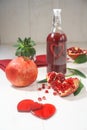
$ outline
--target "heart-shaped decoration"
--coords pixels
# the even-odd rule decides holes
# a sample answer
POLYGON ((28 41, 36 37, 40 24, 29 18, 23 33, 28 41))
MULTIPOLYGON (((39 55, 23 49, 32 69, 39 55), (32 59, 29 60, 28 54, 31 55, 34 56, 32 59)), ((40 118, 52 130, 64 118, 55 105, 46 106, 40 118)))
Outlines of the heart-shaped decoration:
POLYGON ((64 49, 64 45, 65 44, 61 43, 56 44, 54 43, 50 45, 50 48, 51 52, 56 59, 58 59, 62 54, 64 49))
POLYGON ((31 111, 31 107, 33 103, 34 105, 34 101, 30 99, 23 99, 25 100, 21 100, 17 105, 17 110, 20 112, 30 112, 31 111))
POLYGON ((21 100, 17 105, 17 110, 20 112, 31 112, 33 115, 43 119, 47 119, 54 115, 55 111, 56 111, 56 107, 54 105, 50 104, 44 104, 36 102, 32 101, 34 100, 28 99, 23 99, 25 100, 21 100))
POLYGON ((33 111, 32 110, 32 114, 38 117, 43 119, 47 119, 54 115, 54 114, 56 111, 56 109, 54 105, 50 104, 43 104, 43 107, 40 109, 33 111))
POLYGON ((35 102, 33 100, 29 99, 23 99, 25 100, 21 100, 17 105, 17 110, 20 112, 29 112, 35 110, 41 109, 43 106, 41 103, 35 102))

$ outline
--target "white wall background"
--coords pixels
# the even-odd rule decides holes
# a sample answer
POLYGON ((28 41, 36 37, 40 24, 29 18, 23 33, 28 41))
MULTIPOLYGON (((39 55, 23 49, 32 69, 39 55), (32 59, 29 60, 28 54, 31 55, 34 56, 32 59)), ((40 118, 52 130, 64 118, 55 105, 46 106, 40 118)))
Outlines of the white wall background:
POLYGON ((87 42, 87 0, 0 0, 0 43, 3 44, 14 44, 17 40, 18 37, 24 38, 26 37, 30 37, 38 43, 44 43, 46 42, 46 38, 48 34, 51 30, 52 22, 52 9, 55 8, 61 8, 62 10, 62 27, 68 38, 68 42, 87 42))

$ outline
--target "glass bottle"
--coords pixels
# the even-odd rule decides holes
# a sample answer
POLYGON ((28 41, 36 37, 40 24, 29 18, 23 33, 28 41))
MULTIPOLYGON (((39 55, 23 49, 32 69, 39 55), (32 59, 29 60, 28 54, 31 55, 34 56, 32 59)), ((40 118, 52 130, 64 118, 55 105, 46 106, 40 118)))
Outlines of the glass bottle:
POLYGON ((66 35, 63 31, 61 27, 61 9, 53 9, 53 24, 52 31, 47 37, 47 49, 46 47, 47 53, 47 65, 48 63, 47 68, 47 72, 55 71, 56 72, 61 72, 65 74, 66 72, 66 43, 67 39, 66 35))

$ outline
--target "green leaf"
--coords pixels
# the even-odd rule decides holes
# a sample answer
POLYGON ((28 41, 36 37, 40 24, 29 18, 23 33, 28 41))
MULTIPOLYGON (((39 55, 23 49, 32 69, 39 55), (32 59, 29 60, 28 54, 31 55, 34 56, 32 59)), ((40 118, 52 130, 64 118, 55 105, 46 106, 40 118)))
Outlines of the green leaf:
POLYGON ((78 95, 84 86, 82 82, 80 81, 78 89, 73 93, 75 97, 77 95, 78 95))
POLYGON ((23 43, 23 41, 19 36, 17 42, 19 43, 23 43))
POLYGON ((18 48, 17 49, 15 53, 16 56, 21 56, 21 48, 20 47, 18 48))
POLYGON ((35 43, 31 38, 31 37, 26 38, 26 36, 23 41, 21 38, 18 38, 17 43, 18 44, 14 46, 17 47, 15 54, 17 56, 25 56, 31 58, 29 59, 33 59, 36 53, 36 51, 34 47, 32 46, 37 45, 35 43))
POLYGON ((38 81, 38 83, 46 83, 47 81, 47 79, 43 79, 43 80, 38 81))
POLYGON ((80 71, 76 69, 68 68, 67 69, 74 75, 78 75, 84 78, 86 78, 86 75, 80 71))
POLYGON ((74 62, 76 63, 80 63, 78 64, 83 63, 87 62, 87 55, 85 54, 78 56, 75 60, 74 62))
POLYGON ((29 48, 28 50, 30 54, 30 56, 34 56, 36 54, 36 50, 33 48, 29 48))

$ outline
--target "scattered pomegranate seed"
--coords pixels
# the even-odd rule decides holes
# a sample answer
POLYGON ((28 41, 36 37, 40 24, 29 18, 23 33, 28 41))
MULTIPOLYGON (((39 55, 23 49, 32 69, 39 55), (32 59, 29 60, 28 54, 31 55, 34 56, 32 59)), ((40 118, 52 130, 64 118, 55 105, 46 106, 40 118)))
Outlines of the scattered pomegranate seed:
POLYGON ((51 89, 51 86, 47 86, 47 89, 51 89))
POLYGON ((45 93, 49 93, 49 91, 47 90, 45 90, 45 93))
POLYGON ((46 100, 46 97, 44 96, 42 97, 38 97, 38 101, 46 100))
POLYGON ((38 90, 41 91, 43 89, 39 87, 38 90))
POLYGON ((45 84, 42 84, 42 89, 45 89, 45 84))
POLYGON ((53 93, 54 96, 58 95, 58 94, 55 90, 53 93))
POLYGON ((41 98, 44 100, 46 100, 46 97, 44 96, 41 98))
POLYGON ((38 101, 42 101, 42 98, 40 97, 38 97, 38 101))

